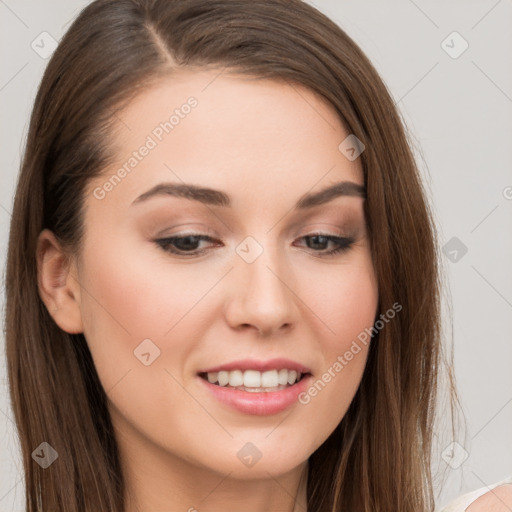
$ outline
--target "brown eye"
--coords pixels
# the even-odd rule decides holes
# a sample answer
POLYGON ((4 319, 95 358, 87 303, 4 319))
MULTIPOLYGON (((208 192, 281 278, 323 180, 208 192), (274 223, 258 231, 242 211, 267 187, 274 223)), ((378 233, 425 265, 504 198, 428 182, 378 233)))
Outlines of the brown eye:
MULTIPOLYGON (((201 255, 207 252, 205 248, 199 249, 200 242, 219 242, 209 236, 201 234, 188 234, 181 236, 173 236, 155 240, 158 246, 169 253, 181 256, 192 257, 201 255)), ((341 237, 317 233, 299 238, 306 241, 306 246, 319 256, 330 256, 348 251, 355 241, 352 237, 341 237), (330 244, 335 244, 333 249, 327 250, 330 244)))
POLYGON ((154 241, 167 252, 178 255, 190 256, 194 256, 202 254, 206 252, 205 248, 198 250, 198 244, 202 241, 210 241, 215 242, 215 240, 207 235, 197 234, 188 234, 190 235, 168 237, 154 241))
POLYGON ((302 239, 307 240, 307 247, 314 250, 314 252, 318 252, 320 256, 329 256, 344 252, 349 250, 355 241, 352 237, 340 237, 332 235, 317 234, 313 234, 302 237, 302 239), (335 243, 335 248, 330 250, 326 250, 330 243, 335 243))

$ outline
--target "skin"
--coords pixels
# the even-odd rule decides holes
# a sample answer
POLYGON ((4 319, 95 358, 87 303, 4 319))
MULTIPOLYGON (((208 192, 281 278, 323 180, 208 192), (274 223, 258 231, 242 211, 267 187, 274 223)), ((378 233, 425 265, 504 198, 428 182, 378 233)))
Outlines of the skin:
POLYGON ((473 502, 466 510, 469 512, 509 512, 512 508, 512 484, 503 484, 486 493, 473 502))
POLYGON ((223 74, 216 70, 182 71, 146 89, 118 115, 111 145, 117 160, 86 190, 84 252, 67 257, 50 231, 41 232, 38 248, 40 294, 57 324, 68 333, 83 332, 108 399, 128 489, 126 512, 188 510, 235 512, 242 508, 249 512, 305 510, 305 489, 299 479, 306 474, 308 457, 322 444, 341 421, 361 381, 369 346, 365 346, 307 405, 296 403, 281 413, 265 416, 248 415, 229 408, 210 396, 197 376, 198 370, 238 359, 286 357, 308 366, 317 380, 348 349, 359 333, 373 325, 378 305, 378 292, 361 197, 343 196, 301 213, 291 208, 302 195, 345 180, 364 183, 360 159, 349 161, 337 148, 348 134, 332 107, 308 89, 273 81, 223 74), (199 103, 103 200, 92 194, 144 143, 149 133, 192 95, 199 103), (183 198, 161 196, 130 206, 139 195, 161 182, 186 182, 222 190, 232 197, 232 208, 209 206, 183 198), (157 245, 155 239, 192 233, 209 234, 217 241, 194 246, 207 252, 195 258, 173 255, 157 245), (334 242, 313 243, 305 237, 320 232, 336 236, 355 236, 350 250, 331 256, 321 256, 338 245, 334 242), (249 235, 263 247, 262 255, 249 264, 234 250, 249 235), (161 354, 147 367, 133 353, 144 339, 151 339, 161 354), (237 452, 250 441, 263 456, 250 468, 238 459, 237 452))

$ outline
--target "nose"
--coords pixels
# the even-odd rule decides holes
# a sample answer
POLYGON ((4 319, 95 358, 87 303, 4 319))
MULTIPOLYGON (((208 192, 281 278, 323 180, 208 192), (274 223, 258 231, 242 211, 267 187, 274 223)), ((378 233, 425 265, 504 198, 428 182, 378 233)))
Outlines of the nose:
POLYGON ((254 262, 248 263, 240 259, 236 262, 234 271, 231 273, 230 298, 227 302, 225 313, 228 324, 235 330, 255 330, 261 335, 270 335, 282 331, 290 330, 296 325, 299 314, 298 298, 294 291, 294 280, 290 271, 283 270, 283 265, 278 256, 272 257, 269 251, 264 251, 254 262))

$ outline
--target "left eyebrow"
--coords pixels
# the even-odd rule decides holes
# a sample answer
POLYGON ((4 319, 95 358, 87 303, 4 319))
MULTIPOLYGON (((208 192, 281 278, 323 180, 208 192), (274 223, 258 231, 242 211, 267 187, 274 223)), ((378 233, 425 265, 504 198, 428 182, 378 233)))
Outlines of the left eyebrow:
POLYGON ((294 209, 301 210, 324 204, 338 197, 343 196, 366 198, 366 188, 362 185, 349 181, 344 181, 335 184, 315 193, 309 193, 302 196, 295 205, 294 209))
MULTIPOLYGON (((132 204, 133 205, 140 203, 154 197, 165 195, 183 198, 214 206, 231 207, 232 203, 229 195, 222 191, 190 184, 166 183, 160 183, 147 191, 135 199, 132 204)), ((318 192, 304 194, 297 202, 294 207, 295 210, 303 210, 327 203, 336 198, 342 196, 366 198, 366 189, 363 185, 349 181, 343 181, 330 186, 318 192)))

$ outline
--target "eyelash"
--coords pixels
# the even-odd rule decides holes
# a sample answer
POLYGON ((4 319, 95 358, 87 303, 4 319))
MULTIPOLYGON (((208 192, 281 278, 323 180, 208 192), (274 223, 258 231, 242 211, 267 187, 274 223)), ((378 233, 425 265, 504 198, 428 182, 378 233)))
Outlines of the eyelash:
MULTIPOLYGON (((196 241, 216 241, 212 237, 205 235, 192 233, 187 235, 170 237, 155 240, 156 244, 166 252, 176 255, 191 258, 200 256, 209 251, 206 249, 192 251, 181 251, 171 247, 175 241, 191 238, 196 239, 196 241)), ((341 237, 319 233, 315 233, 299 238, 302 239, 320 237, 327 239, 327 242, 334 242, 339 246, 332 250, 324 252, 314 251, 317 252, 319 257, 328 257, 343 253, 350 250, 355 241, 353 237, 341 237)))

